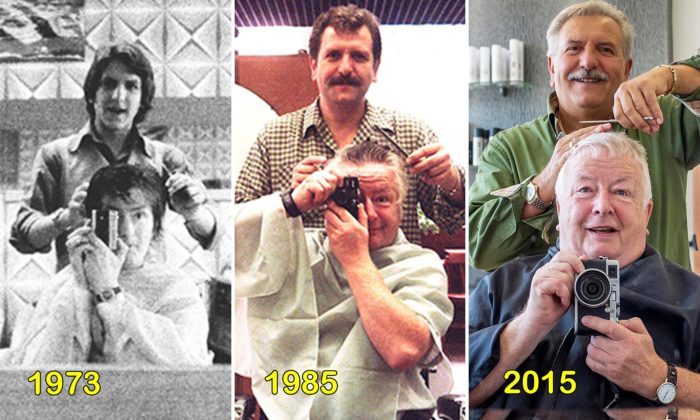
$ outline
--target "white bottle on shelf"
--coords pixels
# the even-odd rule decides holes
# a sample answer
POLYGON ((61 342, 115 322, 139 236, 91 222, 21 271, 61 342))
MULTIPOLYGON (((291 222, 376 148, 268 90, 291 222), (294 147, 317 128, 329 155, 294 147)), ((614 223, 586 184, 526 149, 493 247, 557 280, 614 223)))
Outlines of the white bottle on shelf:
POLYGON ((490 48, 483 45, 480 49, 480 76, 479 81, 482 83, 489 83, 491 78, 490 69, 491 64, 490 61, 490 48))
POLYGON ((503 65, 503 59, 500 45, 495 44, 491 46, 491 79, 494 83, 498 82, 502 82, 505 80, 502 73, 503 65))
POLYGON ((517 39, 510 39, 509 42, 510 59, 509 78, 510 81, 523 81, 520 77, 521 58, 520 53, 520 41, 517 39))
POLYGON ((480 56, 478 47, 470 46, 469 49, 469 83, 474 83, 480 81, 480 56))

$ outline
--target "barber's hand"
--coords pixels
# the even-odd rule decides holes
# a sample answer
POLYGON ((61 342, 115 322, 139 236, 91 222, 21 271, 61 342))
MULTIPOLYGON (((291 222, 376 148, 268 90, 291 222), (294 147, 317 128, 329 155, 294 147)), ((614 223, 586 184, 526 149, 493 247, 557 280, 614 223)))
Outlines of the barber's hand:
POLYGON ((615 101, 613 110, 615 117, 620 124, 629 129, 639 129, 650 134, 657 132, 663 122, 663 115, 659 105, 657 97, 667 92, 669 87, 669 79, 672 84, 672 73, 666 68, 661 67, 653 69, 635 78, 622 83, 614 95, 615 101), (642 117, 655 117, 655 120, 646 121, 642 117))
POLYGON ((595 133, 607 132, 612 129, 612 125, 608 123, 600 125, 588 127, 575 131, 563 137, 557 142, 553 154, 544 170, 533 180, 533 183, 538 186, 540 199, 546 202, 552 202, 555 197, 555 186, 558 175, 561 169, 570 156, 573 149, 579 141, 595 133))
POLYGON ((620 320, 619 324, 612 321, 592 316, 583 316, 582 324, 605 335, 603 336, 593 336, 587 350, 588 356, 586 360, 587 365, 595 372, 603 376, 623 389, 634 392, 648 399, 654 400, 659 385, 664 382, 667 372, 667 365, 655 352, 652 338, 639 318, 634 318, 627 320, 620 320))
POLYGON ((354 261, 359 261, 359 257, 369 255, 369 244, 368 217, 363 204, 358 204, 358 219, 355 219, 348 211, 331 200, 327 204, 328 206, 325 212, 325 229, 328 235, 330 246, 334 256, 340 261, 343 266, 354 261))
POLYGON ((185 173, 173 173, 165 183, 169 196, 172 209, 183 216, 186 220, 190 220, 199 210, 206 200, 206 189, 201 181, 185 173))
POLYGON ((84 202, 87 195, 87 190, 90 183, 86 182, 76 187, 69 202, 67 209, 60 214, 58 222, 62 230, 70 230, 84 223, 86 216, 84 208, 84 202))
POLYGON ((71 265, 78 278, 78 282, 90 290, 98 293, 110 288, 118 286, 118 277, 127 255, 129 248, 121 238, 117 239, 117 250, 111 251, 103 241, 97 237, 89 226, 84 226, 75 230, 68 236, 66 244, 71 265))
POLYGON ((305 212, 323 206, 339 184, 340 177, 336 174, 326 170, 322 170, 314 173, 305 178, 303 182, 296 188, 292 191, 292 199, 301 212, 305 212))
POLYGON ((419 175, 422 181, 431 185, 439 185, 443 191, 450 191, 456 187, 461 181, 458 170, 452 162, 449 153, 442 144, 436 143, 424 146, 415 151, 408 156, 406 160, 411 175, 419 175))
POLYGON ((537 325, 549 331, 556 325, 570 307, 573 294, 573 287, 575 275, 585 270, 581 259, 587 259, 587 255, 579 258, 572 254, 562 250, 553 257, 551 261, 537 270, 532 282, 529 298, 523 316, 527 317, 530 325, 537 325))
POLYGON ((307 157, 294 167, 292 173, 292 181, 291 188, 293 189, 299 186, 308 176, 317 171, 322 170, 320 166, 325 164, 327 160, 325 156, 316 156, 312 155, 307 157))

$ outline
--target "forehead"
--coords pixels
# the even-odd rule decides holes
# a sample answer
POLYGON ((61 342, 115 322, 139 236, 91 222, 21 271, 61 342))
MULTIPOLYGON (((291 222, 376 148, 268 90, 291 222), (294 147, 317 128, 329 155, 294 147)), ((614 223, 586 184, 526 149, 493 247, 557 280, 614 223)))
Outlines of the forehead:
POLYGON ((341 175, 358 177, 360 182, 360 189, 378 189, 385 188, 398 189, 396 174, 389 165, 376 163, 371 163, 362 165, 340 165, 338 169, 341 175))
POLYGON ((608 42, 617 45, 622 45, 623 39, 622 30, 615 20, 606 16, 582 16, 569 19, 563 26, 560 32, 558 42, 559 45, 564 45, 569 42, 575 41, 582 42, 589 40, 597 43, 608 42))
POLYGON ((341 46, 350 46, 353 48, 359 48, 371 51, 373 44, 371 34, 367 26, 363 26, 355 31, 340 31, 329 25, 324 31, 322 35, 320 49, 337 48, 341 46))
POLYGON ((578 179, 587 178, 592 178, 598 181, 606 182, 612 182, 617 181, 623 178, 629 179, 635 182, 642 179, 642 166, 631 156, 624 155, 613 157, 607 150, 602 152, 597 156, 592 156, 588 153, 580 153, 572 159, 569 171, 569 178, 574 181, 578 179))
POLYGON ((101 79, 112 78, 110 79, 125 80, 131 80, 140 81, 140 77, 136 74, 131 71, 126 65, 118 61, 112 61, 107 67, 102 74, 101 79))
POLYGON ((102 197, 101 201, 103 208, 126 211, 143 208, 150 208, 150 201, 145 193, 139 189, 135 188, 131 188, 128 192, 128 197, 124 197, 108 194, 102 197))

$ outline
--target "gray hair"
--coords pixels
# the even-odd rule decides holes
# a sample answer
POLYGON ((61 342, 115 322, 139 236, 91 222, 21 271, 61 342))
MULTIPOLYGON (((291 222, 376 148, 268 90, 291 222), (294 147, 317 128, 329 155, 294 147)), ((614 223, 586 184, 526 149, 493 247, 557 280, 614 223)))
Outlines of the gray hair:
POLYGON ((630 138, 623 133, 604 132, 606 133, 595 133, 579 141, 560 171, 555 186, 555 192, 557 197, 565 197, 565 179, 571 165, 570 164, 575 157, 582 156, 595 158, 599 157, 602 153, 607 152, 609 156, 614 158, 626 156, 633 157, 640 166, 642 170, 642 184, 644 191, 644 201, 647 202, 652 199, 652 195, 650 178, 647 160, 646 150, 642 144, 637 141, 630 138))
POLYGON ((567 21, 575 17, 592 16, 604 16, 613 19, 619 26, 623 35, 623 57, 627 59, 631 58, 633 44, 635 36, 634 30, 632 25, 629 21, 627 15, 616 7, 610 4, 600 0, 592 0, 587 2, 575 4, 564 9, 552 20, 546 34, 548 45, 547 57, 554 57, 556 53, 559 33, 567 21))
POLYGON ((398 183, 399 197, 400 201, 403 202, 408 192, 408 176, 404 167, 404 162, 399 155, 387 147, 370 141, 363 142, 342 148, 327 164, 326 168, 347 164, 354 165, 359 165, 375 163, 388 165, 395 174, 398 183))

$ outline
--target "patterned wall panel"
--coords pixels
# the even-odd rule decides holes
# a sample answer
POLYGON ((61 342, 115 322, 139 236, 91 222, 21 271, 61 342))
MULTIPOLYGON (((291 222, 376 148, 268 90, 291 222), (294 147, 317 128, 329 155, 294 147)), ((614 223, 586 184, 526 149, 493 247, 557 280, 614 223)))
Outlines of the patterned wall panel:
POLYGON ((231 25, 231 0, 86 0, 82 16, 86 42, 86 62, 31 63, 16 63, 0 65, 0 100, 31 99, 77 99, 82 97, 82 84, 87 70, 97 48, 109 42, 123 40, 137 43, 144 50, 154 67, 156 82, 156 96, 161 97, 230 97, 231 25))
MULTIPOLYGON (((507 128, 529 121, 546 113, 546 98, 551 91, 546 53, 547 45, 545 33, 550 21, 564 8, 579 1, 573 0, 469 0, 469 45, 478 47, 496 44, 507 46, 509 38, 517 38, 525 42, 525 80, 534 86, 528 90, 510 89, 506 97, 501 96, 498 89, 469 90, 469 122, 475 126, 488 128, 493 126, 507 128)), ((630 77, 634 77, 658 65, 670 62, 669 40, 670 0, 607 0, 628 15, 637 33, 632 54, 634 61, 630 77)))

